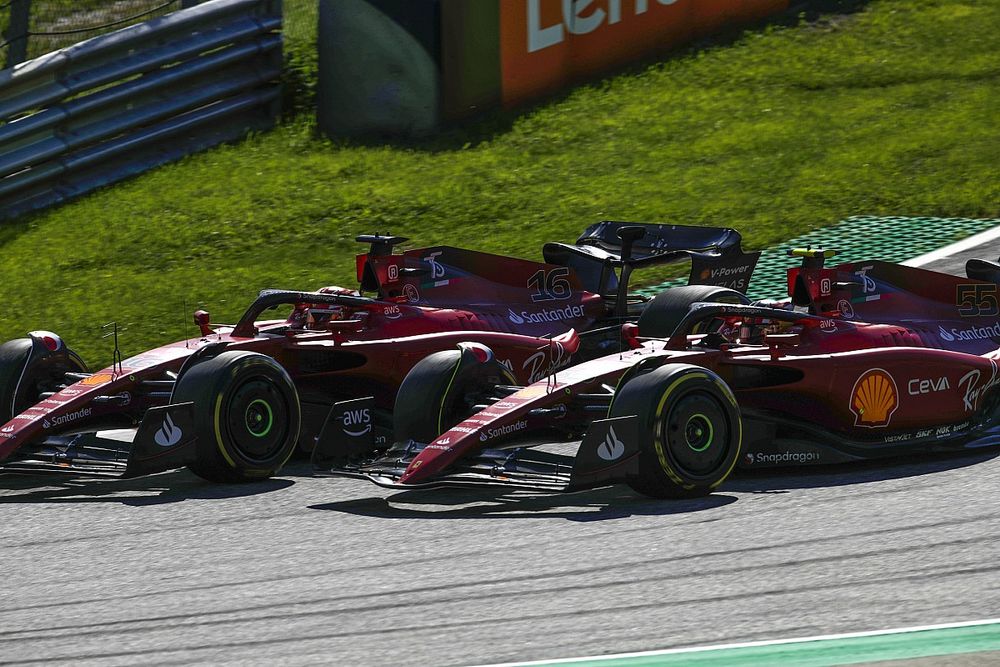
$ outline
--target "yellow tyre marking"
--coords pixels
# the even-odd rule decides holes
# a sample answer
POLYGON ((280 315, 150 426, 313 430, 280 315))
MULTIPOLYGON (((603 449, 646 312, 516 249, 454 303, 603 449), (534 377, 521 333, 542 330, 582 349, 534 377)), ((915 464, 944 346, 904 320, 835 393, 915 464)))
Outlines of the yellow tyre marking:
POLYGON ((285 466, 292 456, 297 448, 298 444, 298 440, 301 432, 301 404, 298 398, 297 389, 296 391, 293 386, 293 395, 295 399, 295 405, 296 409, 299 414, 299 424, 292 440, 293 444, 284 460, 280 462, 275 471, 276 472, 285 466))
POLYGON ((736 453, 729 467, 716 483, 710 484, 709 488, 714 489, 728 477, 737 462, 742 445, 742 421, 739 415, 739 408, 734 395, 728 386, 705 373, 699 372, 694 372, 680 377, 670 385, 662 395, 655 412, 654 436, 654 444, 660 464, 671 480, 688 490, 693 489, 695 485, 686 483, 675 473, 666 456, 663 439, 659 428, 655 428, 659 424, 666 401, 680 384, 690 379, 706 379, 713 383, 733 405, 737 410, 736 426, 737 430, 737 438, 735 448, 736 453))
POLYGON ((684 482, 673 469, 665 453, 662 431, 659 427, 661 417, 666 401, 679 385, 691 379, 710 379, 707 374, 700 372, 693 372, 682 376, 669 385, 662 395, 654 414, 654 445, 661 467, 671 480, 683 488, 689 490, 694 488, 694 484, 684 482))
MULTIPOLYGON (((215 418, 214 422, 217 447, 226 461, 232 469, 238 470, 237 464, 224 445, 221 430, 221 423, 220 419, 223 394, 220 394, 217 399, 215 409, 215 418)), ((267 476, 271 471, 259 469, 245 469, 241 473, 254 476, 267 476)), ((231 370, 231 377, 235 378, 243 367, 249 365, 246 363, 234 365, 231 370)), ((296 447, 293 446, 285 458, 277 467, 277 470, 284 466, 294 453, 296 447)), ((299 426, 294 435, 293 443, 297 444, 298 438, 301 431, 301 418, 299 426)), ((296 400, 295 403, 301 416, 301 408, 296 391, 294 395, 296 400)))
POLYGON ((725 474, 720 477, 719 481, 709 486, 710 489, 714 489, 720 484, 727 479, 739 458, 742 447, 742 420, 735 397, 730 388, 723 383, 716 382, 717 385, 729 399, 737 410, 737 417, 736 421, 737 431, 737 437, 735 449, 735 454, 729 467, 725 474))
POLYGON ((443 425, 442 427, 443 418, 444 404, 456 377, 462 361, 462 355, 461 352, 452 374, 441 396, 441 400, 438 411, 437 429, 437 435, 441 435, 443 431, 443 425))
POLYGON ((214 422, 217 447, 220 452, 231 468, 236 469, 236 464, 224 446, 220 420, 223 395, 221 392, 217 398, 214 414, 214 422))

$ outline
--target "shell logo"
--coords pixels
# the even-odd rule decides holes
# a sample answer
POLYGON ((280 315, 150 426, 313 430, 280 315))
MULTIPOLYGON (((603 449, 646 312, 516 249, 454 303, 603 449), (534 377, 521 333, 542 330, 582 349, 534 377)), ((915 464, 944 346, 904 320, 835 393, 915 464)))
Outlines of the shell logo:
POLYGON ((856 417, 855 426, 874 428, 886 427, 890 422, 892 416, 899 404, 897 387, 894 380, 885 370, 877 368, 866 371, 860 376, 856 382, 853 389, 850 410, 856 417))
POLYGON ((104 384, 110 382, 114 379, 113 375, 104 373, 105 374, 96 374, 88 377, 81 381, 81 384, 89 386, 94 386, 104 384))

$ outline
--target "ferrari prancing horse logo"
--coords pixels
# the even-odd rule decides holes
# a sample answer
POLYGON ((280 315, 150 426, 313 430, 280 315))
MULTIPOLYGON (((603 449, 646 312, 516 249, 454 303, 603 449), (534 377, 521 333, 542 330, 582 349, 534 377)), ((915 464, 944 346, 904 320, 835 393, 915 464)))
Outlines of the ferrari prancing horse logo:
POLYGON ((892 416, 899 404, 897 387, 892 377, 884 369, 876 368, 867 371, 859 377, 853 388, 850 409, 856 418, 855 425, 870 428, 888 427, 892 416))

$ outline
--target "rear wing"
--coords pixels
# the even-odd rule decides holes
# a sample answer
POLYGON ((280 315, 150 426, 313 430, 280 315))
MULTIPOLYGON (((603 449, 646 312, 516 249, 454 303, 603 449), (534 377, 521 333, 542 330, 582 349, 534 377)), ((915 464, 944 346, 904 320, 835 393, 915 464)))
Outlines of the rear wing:
POLYGON ((649 258, 664 258, 680 251, 726 253, 735 251, 741 252, 741 236, 739 232, 731 228, 606 221, 589 226, 578 239, 577 245, 597 246, 607 251, 620 255, 623 246, 618 231, 624 227, 643 227, 646 235, 634 241, 632 245, 634 262, 649 258))
POLYGON ((761 252, 744 252, 741 247, 742 238, 739 232, 731 228, 608 221, 602 221, 587 228, 574 244, 547 243, 542 250, 547 262, 574 267, 593 292, 610 293, 618 288, 618 284, 611 274, 611 269, 631 267, 623 272, 622 279, 626 282, 631 269, 678 262, 690 259, 691 267, 688 283, 726 287, 746 292, 761 252), (627 244, 622 238, 622 229, 642 228, 641 236, 626 233, 630 240, 627 244))

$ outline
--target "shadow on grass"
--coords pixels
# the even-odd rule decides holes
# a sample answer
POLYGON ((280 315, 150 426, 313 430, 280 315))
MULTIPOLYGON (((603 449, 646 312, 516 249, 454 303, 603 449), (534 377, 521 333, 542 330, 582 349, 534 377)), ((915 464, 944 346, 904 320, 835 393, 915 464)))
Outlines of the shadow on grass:
POLYGON ((66 503, 70 504, 113 503, 136 507, 167 504, 191 500, 218 500, 253 496, 280 490, 292 486, 295 482, 289 479, 275 478, 241 484, 217 484, 205 481, 185 469, 134 479, 102 479, 48 475, 0 474, 0 504, 66 503))
POLYGON ((489 142, 510 131, 517 120, 543 107, 563 102, 581 87, 601 88, 609 85, 612 79, 619 76, 640 74, 651 66, 674 58, 695 55, 701 52, 735 44, 748 32, 758 31, 771 27, 789 27, 812 24, 820 28, 837 22, 828 20, 829 15, 844 16, 862 11, 872 0, 792 0, 792 6, 785 11, 752 23, 739 25, 726 30, 618 67, 612 67, 601 73, 572 82, 551 94, 516 108, 491 110, 446 127, 433 135, 421 137, 408 137, 393 135, 372 135, 338 139, 343 146, 379 147, 389 143, 395 146, 431 153, 449 152, 474 147, 489 142))

